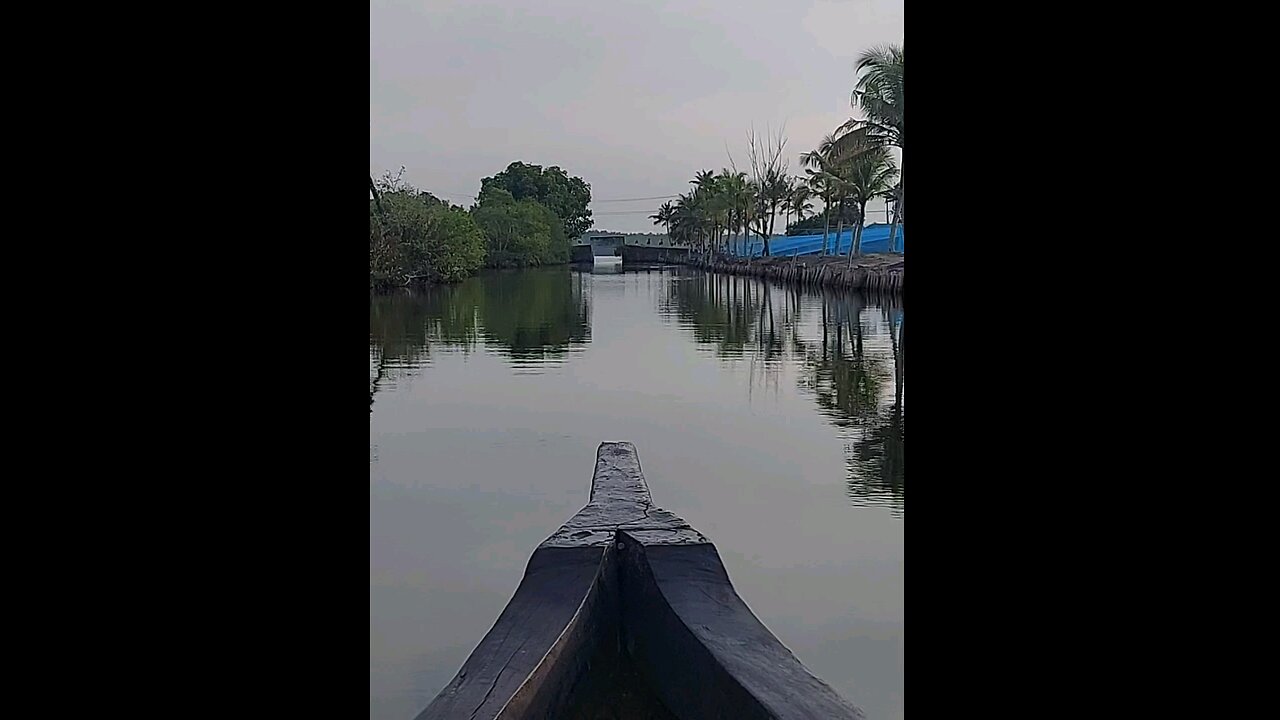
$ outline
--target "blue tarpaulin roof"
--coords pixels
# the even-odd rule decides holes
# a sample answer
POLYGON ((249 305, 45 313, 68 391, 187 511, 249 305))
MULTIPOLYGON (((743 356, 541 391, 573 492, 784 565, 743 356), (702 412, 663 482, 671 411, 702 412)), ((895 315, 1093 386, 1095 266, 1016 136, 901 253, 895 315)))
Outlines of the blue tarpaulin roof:
MULTIPOLYGON (((770 243, 771 254, 775 256, 789 257, 795 255, 820 254, 823 244, 823 232, 811 235, 779 236, 771 238, 770 243)), ((890 226, 881 222, 864 227, 861 242, 861 250, 863 254, 888 252, 888 241, 890 226)), ((835 229, 833 226, 827 240, 829 254, 848 254, 851 245, 853 232, 852 228, 846 228, 837 241, 835 229)), ((905 253, 904 226, 898 225, 894 246, 897 252, 905 253)), ((755 235, 750 252, 750 256, 759 257, 762 252, 762 244, 759 237, 755 235)), ((734 254, 741 255, 743 251, 740 240, 732 250, 734 254)))

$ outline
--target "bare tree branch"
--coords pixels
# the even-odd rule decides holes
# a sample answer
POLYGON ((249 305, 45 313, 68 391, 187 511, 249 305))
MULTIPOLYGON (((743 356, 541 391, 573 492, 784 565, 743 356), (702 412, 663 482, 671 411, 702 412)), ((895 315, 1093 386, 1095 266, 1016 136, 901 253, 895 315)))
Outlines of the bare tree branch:
POLYGON ((757 190, 757 211, 755 219, 763 244, 763 256, 770 255, 769 241, 773 232, 779 207, 786 201, 789 176, 788 162, 784 154, 787 141, 784 124, 775 137, 767 129, 764 137, 757 136, 753 126, 748 133, 748 155, 751 168, 752 182, 757 190))

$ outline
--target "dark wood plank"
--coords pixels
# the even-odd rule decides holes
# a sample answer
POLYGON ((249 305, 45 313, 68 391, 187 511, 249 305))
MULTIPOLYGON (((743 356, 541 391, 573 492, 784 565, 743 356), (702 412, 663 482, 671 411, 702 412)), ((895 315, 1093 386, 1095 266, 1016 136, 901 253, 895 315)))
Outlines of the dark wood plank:
POLYGON ((534 552, 518 589, 492 628, 472 653, 455 677, 417 718, 421 720, 439 720, 461 718, 469 720, 492 720, 525 682, 568 625, 594 582, 602 561, 604 547, 581 547, 577 548, 540 548, 534 552))
POLYGON ((664 703, 683 719, 738 718, 745 720, 798 720, 816 718, 863 718, 863 713, 808 670, 757 618, 736 593, 713 545, 643 544, 624 531, 619 531, 622 605, 624 615, 623 632, 625 646, 664 703))

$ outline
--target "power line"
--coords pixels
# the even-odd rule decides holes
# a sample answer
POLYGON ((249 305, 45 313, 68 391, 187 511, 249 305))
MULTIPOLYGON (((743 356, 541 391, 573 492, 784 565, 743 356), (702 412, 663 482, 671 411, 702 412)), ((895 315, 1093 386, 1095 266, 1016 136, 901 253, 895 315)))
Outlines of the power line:
POLYGON ((633 198, 597 200, 592 200, 593 203, 622 202, 639 201, 646 200, 667 199, 679 197, 679 195, 668 195, 666 196, 657 196, 633 198))
MULTIPOLYGON (((657 196, 626 198, 608 199, 593 199, 590 203, 604 203, 627 202, 664 199, 671 199, 679 197, 679 195, 667 195, 663 196, 657 196)), ((451 197, 475 198, 479 196, 475 194, 451 192, 434 190, 426 190, 435 195, 441 195, 451 197)))
POLYGON ((615 215, 638 214, 644 213, 649 214, 658 212, 656 208, 655 209, 643 210, 619 211, 593 212, 593 216, 610 215, 615 215))

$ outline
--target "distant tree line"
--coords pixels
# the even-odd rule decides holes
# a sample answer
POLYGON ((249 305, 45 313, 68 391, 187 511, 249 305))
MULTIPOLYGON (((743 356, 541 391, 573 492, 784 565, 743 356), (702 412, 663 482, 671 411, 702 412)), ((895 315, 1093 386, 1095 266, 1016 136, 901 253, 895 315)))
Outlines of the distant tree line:
POLYGON ((705 254, 735 249, 746 255, 750 249, 748 238, 753 234, 763 241, 762 254, 768 256, 776 216, 782 214, 788 235, 823 232, 822 255, 837 252, 839 237, 847 225, 855 228, 849 253, 850 258, 861 253, 862 228, 866 223, 868 202, 883 198, 893 208, 888 251, 896 252, 895 238, 904 218, 902 155, 904 148, 904 48, 900 45, 884 45, 868 49, 858 58, 856 83, 849 100, 864 117, 849 119, 823 138, 818 147, 799 156, 805 176, 790 176, 783 154, 786 137, 760 138, 751 133, 747 153, 750 166, 739 172, 736 167, 698 171, 691 182, 693 189, 664 204, 650 217, 656 225, 663 225, 673 238, 690 244, 705 254), (813 211, 812 200, 822 203, 823 211, 806 219, 813 211), (837 235, 834 243, 830 237, 833 225, 837 235), (788 222, 793 214, 798 222, 788 222))
POLYGON ((578 177, 570 177, 563 169, 513 162, 501 173, 482 179, 480 192, 470 209, 451 204, 403 180, 403 167, 398 174, 385 173, 377 182, 370 178, 370 288, 379 290, 408 285, 414 281, 453 282, 473 274, 483 267, 520 267, 566 263, 569 259, 571 241, 591 226, 590 185, 578 177))

